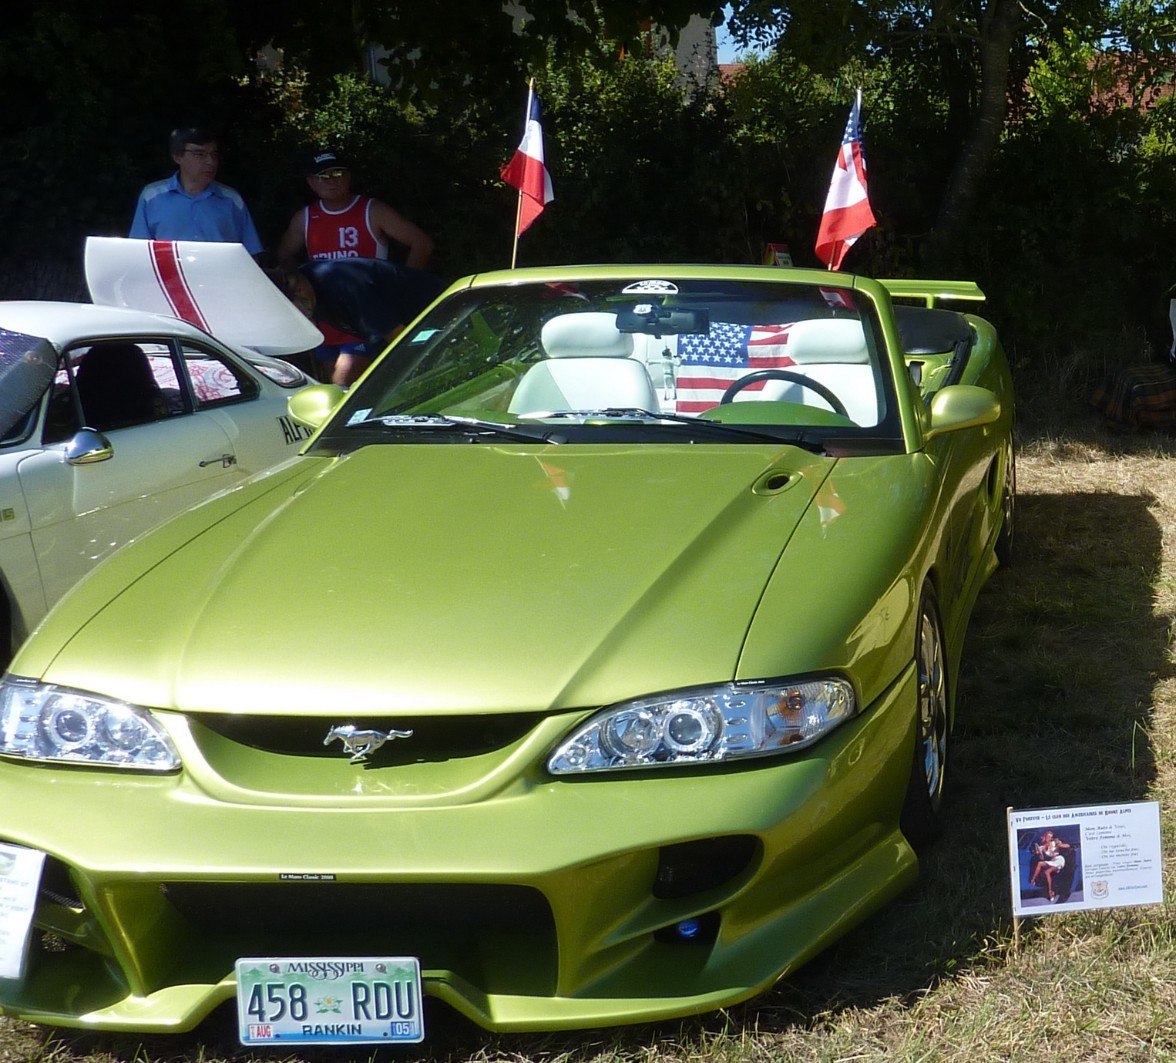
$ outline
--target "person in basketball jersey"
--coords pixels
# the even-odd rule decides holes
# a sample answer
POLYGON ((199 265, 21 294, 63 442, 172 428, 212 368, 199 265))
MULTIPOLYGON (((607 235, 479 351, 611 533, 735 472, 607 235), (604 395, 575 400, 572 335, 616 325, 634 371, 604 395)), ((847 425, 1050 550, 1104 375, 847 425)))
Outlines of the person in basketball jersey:
MULTIPOLYGON (((277 249, 279 264, 290 269, 304 257, 312 261, 355 258, 388 259, 391 245, 404 249, 404 266, 422 270, 432 255, 434 243, 426 233, 383 201, 351 191, 351 166, 334 150, 313 151, 304 162, 303 173, 316 200, 293 215, 277 249)), ((351 384, 370 360, 362 354, 363 338, 344 333, 323 321, 319 326, 324 335, 324 344, 315 353, 322 377, 344 387, 351 384)))

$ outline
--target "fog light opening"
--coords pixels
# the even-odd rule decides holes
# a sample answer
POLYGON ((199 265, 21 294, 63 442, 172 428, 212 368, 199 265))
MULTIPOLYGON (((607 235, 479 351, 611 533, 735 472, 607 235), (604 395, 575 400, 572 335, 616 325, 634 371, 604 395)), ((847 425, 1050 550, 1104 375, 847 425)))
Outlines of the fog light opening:
POLYGON ((758 852, 758 841, 751 835, 735 835, 664 846, 660 849, 658 867, 652 887, 653 896, 660 899, 671 899, 684 897, 723 885, 740 875, 750 864, 758 852))
POLYGON ((688 945, 696 946, 700 945, 709 946, 716 940, 720 924, 720 915, 716 910, 696 916, 687 917, 660 929, 655 934, 655 938, 659 941, 671 944, 688 945))

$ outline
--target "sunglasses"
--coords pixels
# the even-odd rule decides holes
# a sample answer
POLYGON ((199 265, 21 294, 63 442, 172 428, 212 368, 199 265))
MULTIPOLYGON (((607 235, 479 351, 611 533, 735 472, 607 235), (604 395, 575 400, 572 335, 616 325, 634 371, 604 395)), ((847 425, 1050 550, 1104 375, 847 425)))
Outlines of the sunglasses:
POLYGON ((335 168, 318 172, 312 176, 320 180, 326 180, 339 179, 347 175, 348 170, 341 168, 335 168))

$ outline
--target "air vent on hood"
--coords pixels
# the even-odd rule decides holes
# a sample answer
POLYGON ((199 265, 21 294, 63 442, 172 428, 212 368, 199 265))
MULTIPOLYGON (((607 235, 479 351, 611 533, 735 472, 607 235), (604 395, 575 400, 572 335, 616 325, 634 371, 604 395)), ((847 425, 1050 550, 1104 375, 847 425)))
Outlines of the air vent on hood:
POLYGON ((773 470, 763 474, 753 487, 754 493, 762 495, 776 494, 787 489, 802 478, 800 473, 781 470, 773 470))

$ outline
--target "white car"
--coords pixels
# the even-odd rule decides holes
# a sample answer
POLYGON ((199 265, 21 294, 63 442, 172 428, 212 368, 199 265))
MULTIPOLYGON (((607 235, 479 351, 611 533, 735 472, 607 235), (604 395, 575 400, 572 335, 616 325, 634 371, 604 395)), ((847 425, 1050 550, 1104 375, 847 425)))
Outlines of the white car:
POLYGON ((65 591, 104 557, 151 526, 243 478, 295 454, 309 434, 286 415, 289 395, 310 382, 300 370, 272 355, 302 352, 321 343, 321 335, 277 290, 240 245, 93 239, 87 245, 87 279, 94 302, 0 301, 0 665, 65 591), (132 303, 164 313, 127 308, 132 303))

